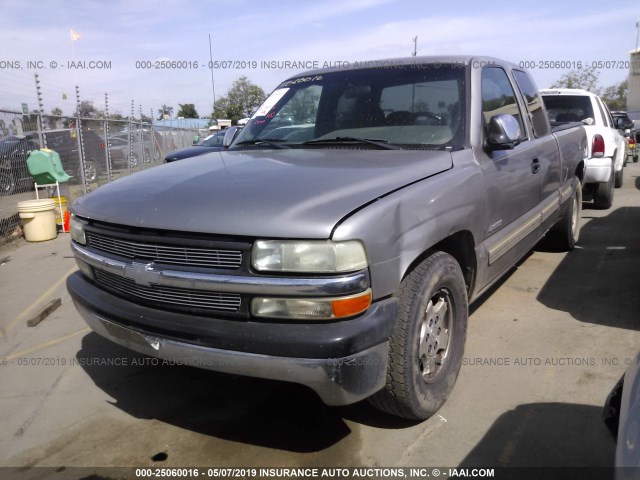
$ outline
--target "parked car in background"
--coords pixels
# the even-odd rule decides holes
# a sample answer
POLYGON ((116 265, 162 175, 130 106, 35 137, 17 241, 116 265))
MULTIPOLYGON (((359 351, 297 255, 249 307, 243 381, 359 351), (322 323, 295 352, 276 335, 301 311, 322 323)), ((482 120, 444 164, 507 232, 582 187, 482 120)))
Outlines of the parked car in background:
POLYGON ((178 160, 201 155, 212 152, 223 150, 223 141, 226 131, 222 130, 208 136, 195 145, 194 146, 181 149, 168 153, 165 157, 165 163, 169 163, 178 160))
POLYGON ((43 133, 46 143, 47 148, 53 149, 60 155, 65 171, 78 179, 82 179, 83 173, 87 183, 95 182, 102 169, 105 164, 105 143, 103 137, 91 129, 83 129, 82 134, 82 145, 85 160, 84 167, 84 172, 81 163, 81 157, 79 152, 80 146, 77 129, 59 129, 57 130, 48 130, 43 133))
MULTIPOLYGON (((414 68, 340 68, 301 73, 279 85, 227 149, 216 154, 147 170, 127 180, 116 180, 74 201, 71 247, 80 270, 67 278, 67 287, 80 314, 97 333, 128 348, 159 358, 181 359, 183 364, 230 373, 300 383, 311 388, 329 405, 347 405, 369 397, 375 406, 397 416, 422 420, 436 413, 452 392, 464 355, 469 302, 479 299, 543 237, 557 249, 573 249, 579 236, 586 131, 580 123, 551 128, 540 96, 529 74, 511 63, 487 57, 413 57, 394 61, 414 68), (296 112, 292 124, 305 138, 270 139, 279 112, 296 112)), ((239 127, 230 127, 225 138, 226 146, 239 127)))
POLYGON ((634 123, 628 116, 627 112, 621 111, 615 111, 611 112, 616 128, 624 135, 627 147, 626 152, 625 163, 630 157, 634 162, 638 162, 638 152, 636 149, 636 131, 634 127, 634 123))
POLYGON ((616 128, 612 117, 607 107, 598 96, 585 90, 575 89, 549 89, 540 91, 552 126, 575 122, 581 122, 584 126, 589 140, 584 182, 587 194, 593 197, 594 203, 597 208, 607 209, 611 207, 614 195, 614 187, 619 188, 623 183, 623 169, 626 152, 626 143, 624 138, 616 128))
POLYGON ((18 193, 33 189, 33 181, 31 176, 28 171, 26 162, 29 152, 40 148, 37 135, 33 133, 21 136, 11 135, 0 139, 0 195, 10 195, 14 193, 18 193))
POLYGON ((624 468, 616 468, 615 474, 615 480, 637 480, 640 468, 640 352, 631 361, 622 377, 613 388, 606 401, 603 412, 603 420, 617 441, 615 455, 615 467, 626 467, 624 468))

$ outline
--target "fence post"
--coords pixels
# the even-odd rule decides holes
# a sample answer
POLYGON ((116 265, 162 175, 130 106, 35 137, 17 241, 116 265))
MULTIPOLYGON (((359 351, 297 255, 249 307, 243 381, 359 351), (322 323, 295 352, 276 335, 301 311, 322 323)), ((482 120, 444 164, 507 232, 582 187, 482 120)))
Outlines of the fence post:
POLYGON ((133 151, 133 142, 132 123, 134 115, 134 102, 132 99, 131 106, 131 115, 128 122, 128 131, 129 151, 128 174, 131 174, 131 165, 133 157, 134 152, 133 151))
POLYGON ((144 147, 143 128, 143 124, 141 121, 139 124, 139 148, 141 165, 139 166, 143 169, 146 168, 145 165, 144 147))
POLYGON ((151 159, 154 165, 158 163, 156 160, 156 140, 154 127, 153 122, 154 124, 153 117, 154 119, 153 113, 153 109, 150 109, 150 126, 149 124, 151 143, 151 159))
POLYGON ((112 165, 110 152, 109 133, 109 118, 108 93, 105 93, 105 116, 104 125, 105 147, 105 158, 107 165, 108 182, 112 182, 112 165))
POLYGON ((39 108, 39 114, 37 117, 37 126, 36 126, 38 134, 39 144, 42 148, 46 148, 46 136, 43 136, 43 132, 44 128, 42 121, 42 115, 44 114, 43 105, 42 95, 40 85, 39 77, 37 73, 34 74, 38 102, 39 108))
POLYGON ((80 168, 82 179, 83 193, 86 194, 87 192, 87 186, 86 169, 84 147, 82 136, 82 132, 80 110, 80 103, 79 88, 76 84, 75 88, 76 90, 77 110, 76 125, 77 131, 77 135, 78 151, 80 168))

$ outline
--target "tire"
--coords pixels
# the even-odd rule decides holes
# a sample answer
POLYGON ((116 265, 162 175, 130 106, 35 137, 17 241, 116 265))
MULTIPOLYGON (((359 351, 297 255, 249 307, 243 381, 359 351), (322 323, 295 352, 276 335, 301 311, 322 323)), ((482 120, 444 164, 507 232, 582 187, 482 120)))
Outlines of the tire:
POLYGON ((468 303, 466 287, 460 266, 453 257, 443 252, 435 252, 416 267, 402 282, 396 295, 399 301, 399 312, 392 335, 389 339, 389 355, 386 386, 368 399, 376 408, 396 416, 414 420, 425 420, 434 414, 445 402, 453 389, 463 358, 468 316, 468 303))
POLYGON ((620 169, 622 170, 615 172, 615 188, 621 188, 623 185, 623 179, 624 169, 620 169))
POLYGON ((582 203, 582 186, 576 178, 576 183, 573 195, 568 206, 558 221, 549 231, 545 237, 545 245, 551 248, 564 251, 572 250, 578 242, 580 233, 580 215, 582 203))
POLYGON ((637 156, 633 156, 633 162, 636 163, 638 162, 639 156, 635 155, 637 156))
POLYGON ((13 174, 10 170, 0 169, 0 195, 12 195, 16 190, 16 185, 15 178, 13 174))
POLYGON ((611 207, 613 200, 615 176, 612 167, 612 170, 609 181, 605 183, 601 183, 595 184, 594 193, 593 192, 594 202, 594 206, 599 209, 608 209, 611 207))

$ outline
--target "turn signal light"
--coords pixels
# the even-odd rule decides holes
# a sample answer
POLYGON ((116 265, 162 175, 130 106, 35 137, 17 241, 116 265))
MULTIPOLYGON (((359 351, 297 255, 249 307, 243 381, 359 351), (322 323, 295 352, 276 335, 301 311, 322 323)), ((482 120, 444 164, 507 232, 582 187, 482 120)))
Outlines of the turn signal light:
POLYGON ((371 304, 371 291, 369 290, 361 295, 332 301, 332 310, 335 318, 340 318, 352 316, 365 311, 371 304))

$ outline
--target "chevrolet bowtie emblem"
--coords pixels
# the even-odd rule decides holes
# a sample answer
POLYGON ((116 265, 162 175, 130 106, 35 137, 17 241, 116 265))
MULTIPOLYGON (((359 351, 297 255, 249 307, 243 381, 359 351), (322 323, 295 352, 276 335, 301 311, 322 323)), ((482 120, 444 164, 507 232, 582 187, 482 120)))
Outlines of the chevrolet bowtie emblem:
POLYGON ((145 264, 139 263, 133 263, 126 266, 124 272, 125 277, 133 280, 136 284, 141 285, 149 286, 152 284, 157 283, 160 276, 160 272, 154 270, 152 263, 145 264))

